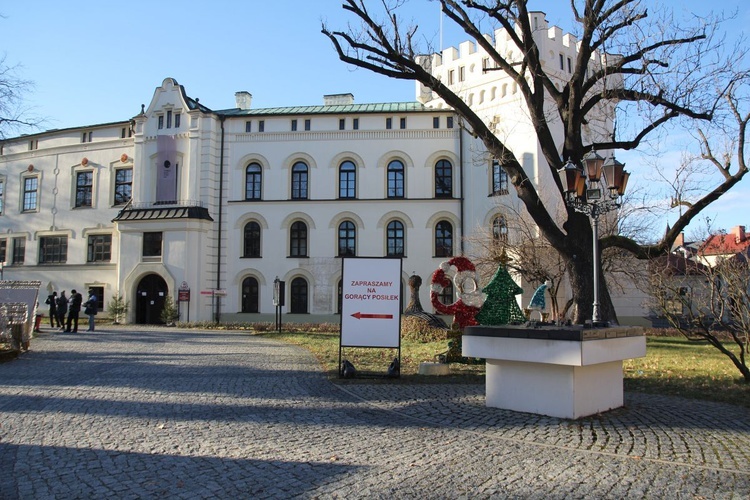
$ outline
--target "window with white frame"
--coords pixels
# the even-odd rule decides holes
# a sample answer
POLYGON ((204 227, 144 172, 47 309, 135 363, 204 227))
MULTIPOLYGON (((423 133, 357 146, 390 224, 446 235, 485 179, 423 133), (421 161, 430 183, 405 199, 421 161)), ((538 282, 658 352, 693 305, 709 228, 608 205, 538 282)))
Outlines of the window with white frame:
POLYGON ((509 193, 509 185, 507 172, 502 167, 497 160, 492 160, 492 190, 491 194, 496 195, 505 195, 509 193))
POLYGON ((451 223, 447 221, 439 221, 435 227, 435 256, 440 257, 448 257, 453 255, 453 227, 451 223))
POLYGON ((25 177, 23 180, 23 194, 22 201, 23 199, 22 212, 30 212, 37 211, 38 207, 38 197, 39 177, 25 177))
POLYGON ((116 169, 115 174, 114 201, 114 205, 124 205, 132 198, 132 184, 133 168, 123 168, 121 169, 116 169))
POLYGON ((387 256, 405 256, 405 234, 403 222, 395 220, 388 223, 386 230, 387 245, 386 250, 387 256))
POLYGON ((347 160, 341 163, 339 170, 339 198, 344 199, 351 199, 356 198, 356 167, 352 161, 347 160))
POLYGON ((87 256, 87 262, 91 263, 102 262, 110 262, 111 258, 112 234, 109 234, 88 235, 87 256))
POLYGON ((438 160, 435 165, 435 198, 449 198, 453 196, 452 183, 453 178, 452 165, 450 161, 444 159, 438 160))
POLYGON ((260 163, 254 162, 248 165, 246 169, 246 176, 245 199, 248 200, 260 200, 262 191, 262 169, 260 163))
POLYGON ((93 171, 76 172, 76 184, 75 207, 92 207, 93 183, 93 171))
POLYGON ((44 236, 39 238, 39 264, 64 263, 67 261, 67 236, 44 236))
POLYGON ((292 172, 291 195, 292 199, 308 199, 308 165, 300 161, 294 164, 292 168, 292 172))
POLYGON ((295 221, 290 228, 290 257, 308 257, 308 250, 307 246, 308 238, 307 225, 301 221, 295 221))
POLYGON ((352 257, 356 255, 356 228, 354 223, 350 221, 344 221, 339 225, 338 232, 338 257, 352 257))

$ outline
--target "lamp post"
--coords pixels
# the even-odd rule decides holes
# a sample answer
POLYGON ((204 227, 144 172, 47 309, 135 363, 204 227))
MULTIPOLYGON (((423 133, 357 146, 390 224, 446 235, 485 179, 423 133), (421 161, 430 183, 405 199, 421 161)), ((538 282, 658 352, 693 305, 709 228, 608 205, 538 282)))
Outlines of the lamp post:
POLYGON ((624 165, 611 156, 605 160, 593 150, 583 157, 583 165, 576 165, 569 158, 566 163, 558 172, 563 188, 566 204, 575 211, 589 216, 593 222, 593 279, 594 295, 592 319, 592 326, 600 326, 601 322, 599 298, 599 275, 600 267, 598 233, 600 216, 620 207, 621 198, 625 191, 630 173, 624 170, 624 165))

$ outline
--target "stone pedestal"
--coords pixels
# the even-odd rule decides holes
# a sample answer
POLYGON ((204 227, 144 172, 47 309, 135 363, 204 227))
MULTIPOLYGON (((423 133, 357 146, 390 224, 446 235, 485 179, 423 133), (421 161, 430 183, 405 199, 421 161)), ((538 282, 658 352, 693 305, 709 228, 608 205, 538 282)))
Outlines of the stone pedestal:
POLYGON ((462 339, 463 356, 487 359, 486 378, 486 402, 487 406, 565 418, 575 419, 623 406, 623 387, 622 360, 646 356, 646 343, 640 327, 622 327, 593 329, 548 327, 531 328, 506 326, 502 327, 467 327, 462 339))

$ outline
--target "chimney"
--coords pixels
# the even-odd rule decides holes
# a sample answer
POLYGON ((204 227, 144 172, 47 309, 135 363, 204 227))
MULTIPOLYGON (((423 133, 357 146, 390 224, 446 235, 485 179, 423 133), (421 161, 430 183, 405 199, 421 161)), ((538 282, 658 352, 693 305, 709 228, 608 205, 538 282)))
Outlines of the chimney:
POLYGON ((678 248, 684 246, 684 232, 681 232, 676 238, 673 245, 673 249, 678 248))
POLYGON ((732 229, 732 234, 734 234, 736 243, 741 243, 745 241, 746 240, 745 227, 746 226, 739 226, 739 225, 733 228, 732 229))
POLYGON ((343 105, 349 105, 354 104, 354 98, 353 94, 349 93, 343 94, 334 94, 324 95, 324 106, 343 105))
POLYGON ((236 107, 241 110, 248 110, 251 108, 252 96, 249 92, 245 91, 240 91, 235 93, 236 107))

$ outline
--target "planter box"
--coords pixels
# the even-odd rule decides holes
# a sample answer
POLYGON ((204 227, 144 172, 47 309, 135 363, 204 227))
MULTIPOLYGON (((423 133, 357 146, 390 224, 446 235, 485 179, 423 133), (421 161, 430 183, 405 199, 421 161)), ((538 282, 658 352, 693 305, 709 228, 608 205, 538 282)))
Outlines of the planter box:
POLYGON ((646 356, 646 343, 640 327, 621 327, 590 329, 575 327, 546 327, 532 328, 508 326, 498 327, 476 326, 466 328, 462 340, 462 355, 469 357, 478 357, 487 359, 486 378, 486 402, 487 406, 565 418, 575 419, 623 406, 623 387, 622 360, 646 356))

